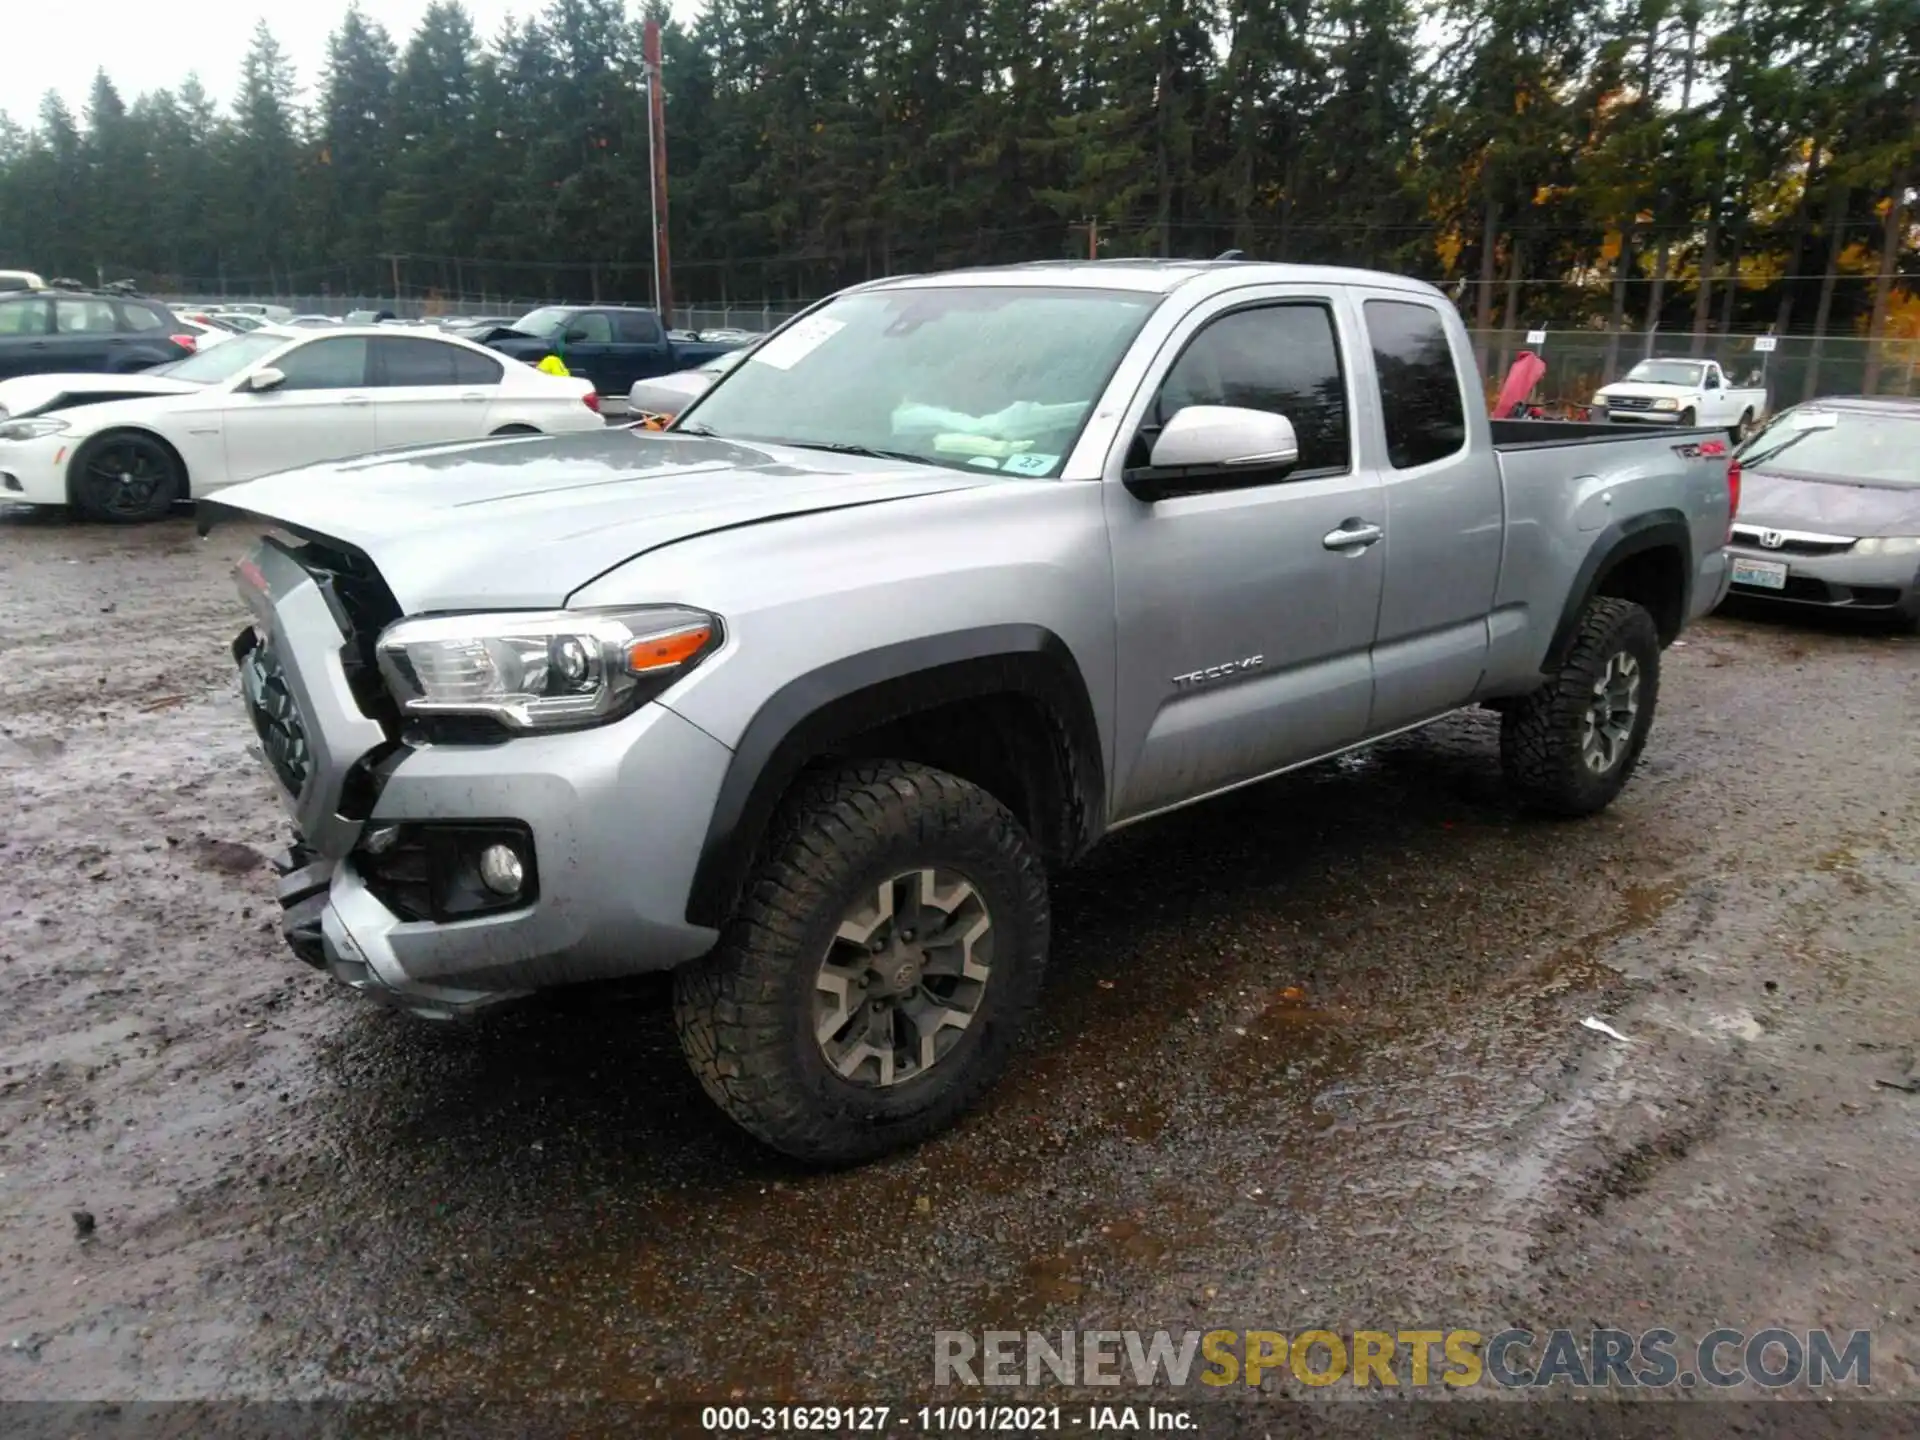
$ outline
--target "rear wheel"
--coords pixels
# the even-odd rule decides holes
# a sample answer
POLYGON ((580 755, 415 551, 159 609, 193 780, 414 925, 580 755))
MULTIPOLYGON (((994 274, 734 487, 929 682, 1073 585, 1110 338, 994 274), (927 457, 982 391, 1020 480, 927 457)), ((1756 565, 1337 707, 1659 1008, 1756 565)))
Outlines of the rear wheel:
POLYGON ((1616 797, 1634 770, 1652 724, 1658 697, 1661 651, 1656 627, 1646 609, 1622 599, 1602 597, 1588 603, 1564 662, 1552 680, 1502 715, 1501 758, 1509 782, 1531 806, 1552 813, 1576 817, 1600 811, 1616 797))
POLYGON ((112 432, 89 439, 75 455, 69 466, 69 490, 74 506, 89 517, 113 523, 137 523, 163 518, 174 502, 185 496, 185 476, 174 453, 155 437, 136 432, 112 432))
POLYGON ((1754 416, 1750 407, 1742 413, 1736 425, 1730 433, 1733 441, 1737 444, 1746 441, 1752 434, 1754 427, 1754 416))
POLYGON ((744 1129, 790 1156, 820 1164, 851 1164, 919 1142, 951 1124, 993 1084, 1005 1066, 1020 1026, 1037 1001, 1048 944, 1049 902, 1042 864, 1016 818, 984 790, 944 772, 912 763, 869 762, 846 765, 808 780, 784 811, 762 862, 714 952, 675 974, 674 1010, 682 1046, 705 1091, 744 1129))

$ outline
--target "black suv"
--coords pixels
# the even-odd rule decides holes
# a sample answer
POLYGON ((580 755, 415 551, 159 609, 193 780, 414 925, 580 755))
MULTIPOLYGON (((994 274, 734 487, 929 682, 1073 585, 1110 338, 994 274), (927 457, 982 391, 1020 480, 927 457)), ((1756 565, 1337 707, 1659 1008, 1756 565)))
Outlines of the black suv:
POLYGON ((110 292, 51 290, 0 294, 0 380, 31 374, 86 372, 128 373, 182 358, 194 352, 194 339, 166 306, 150 299, 110 292))

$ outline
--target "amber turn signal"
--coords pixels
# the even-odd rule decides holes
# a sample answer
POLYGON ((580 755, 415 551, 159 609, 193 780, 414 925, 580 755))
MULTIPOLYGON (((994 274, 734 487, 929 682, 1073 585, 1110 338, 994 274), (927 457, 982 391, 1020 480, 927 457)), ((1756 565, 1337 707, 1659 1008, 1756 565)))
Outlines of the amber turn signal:
POLYGON ((711 626, 702 625, 661 635, 649 636, 633 641, 628 647, 626 657, 628 669, 635 674, 645 674, 683 664, 696 656, 711 639, 713 632, 711 626))

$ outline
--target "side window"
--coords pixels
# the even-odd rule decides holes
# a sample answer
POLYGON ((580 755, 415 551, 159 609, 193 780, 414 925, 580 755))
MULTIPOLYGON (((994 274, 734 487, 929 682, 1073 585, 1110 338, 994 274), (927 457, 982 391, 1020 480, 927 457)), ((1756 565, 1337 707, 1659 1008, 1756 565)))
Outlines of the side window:
POLYGON ((611 343, 613 339, 612 325, 608 315, 601 312, 587 312, 573 317, 567 324, 570 339, 575 339, 574 332, 579 332, 575 343, 611 343))
POLYGON ((444 346, 453 354, 456 383, 465 386, 486 386, 500 383, 504 372, 502 364, 488 356, 456 346, 444 346))
POLYGON ((0 336, 38 336, 50 333, 48 306, 44 300, 33 299, 0 303, 0 336))
POLYGON ((1715 365, 1709 364, 1705 369, 1705 389, 1717 389, 1722 388, 1722 377, 1719 368, 1715 365))
POLYGON ((1405 301, 1367 300, 1363 307, 1378 380, 1389 461, 1395 469, 1407 469, 1440 460, 1465 448, 1467 434, 1463 395, 1452 349, 1441 315, 1428 304, 1405 301))
POLYGON ((1283 414, 1294 426, 1300 449, 1300 462, 1289 478, 1340 473, 1351 468, 1350 435, 1345 383, 1331 310, 1319 303, 1280 303, 1232 312, 1209 323, 1191 340, 1163 382, 1129 464, 1145 464, 1152 436, 1186 405, 1225 405, 1283 414))
POLYGON ((356 388, 367 383, 367 339, 358 336, 330 338, 311 342, 282 355, 274 364, 286 377, 282 390, 323 390, 356 388))
POLYGON ((378 364, 376 374, 378 383, 386 387, 443 387, 455 384, 454 348, 429 339, 381 337, 371 341, 378 364))
POLYGON ((166 322, 159 313, 142 305, 125 303, 119 306, 123 329, 129 332, 146 333, 160 330, 166 322))
POLYGON ((61 299, 55 301, 55 324, 59 334, 111 334, 119 332, 119 323, 112 305, 105 301, 90 299, 61 299))
POLYGON ((661 340, 662 334, 657 317, 641 311, 622 311, 618 317, 618 338, 625 343, 654 344, 661 340))

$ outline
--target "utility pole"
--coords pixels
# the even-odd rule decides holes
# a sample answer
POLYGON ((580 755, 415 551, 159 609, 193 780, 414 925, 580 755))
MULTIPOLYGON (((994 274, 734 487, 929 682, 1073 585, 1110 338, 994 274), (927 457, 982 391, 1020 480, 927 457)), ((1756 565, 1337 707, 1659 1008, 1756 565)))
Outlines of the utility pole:
POLYGON ((1098 260, 1098 224, 1097 217, 1089 216, 1087 220, 1088 242, 1088 257, 1090 261, 1098 260))
POLYGON ((389 254, 386 258, 390 260, 393 298, 397 307, 401 297, 401 272, 400 268, 401 258, 398 254, 389 254))
POLYGON ((668 184, 665 142, 664 102, 661 67, 661 36, 658 21, 648 20, 644 32, 644 58, 648 95, 648 122, 654 242, 653 252, 656 305, 663 328, 672 327, 673 306, 668 238, 668 184))

